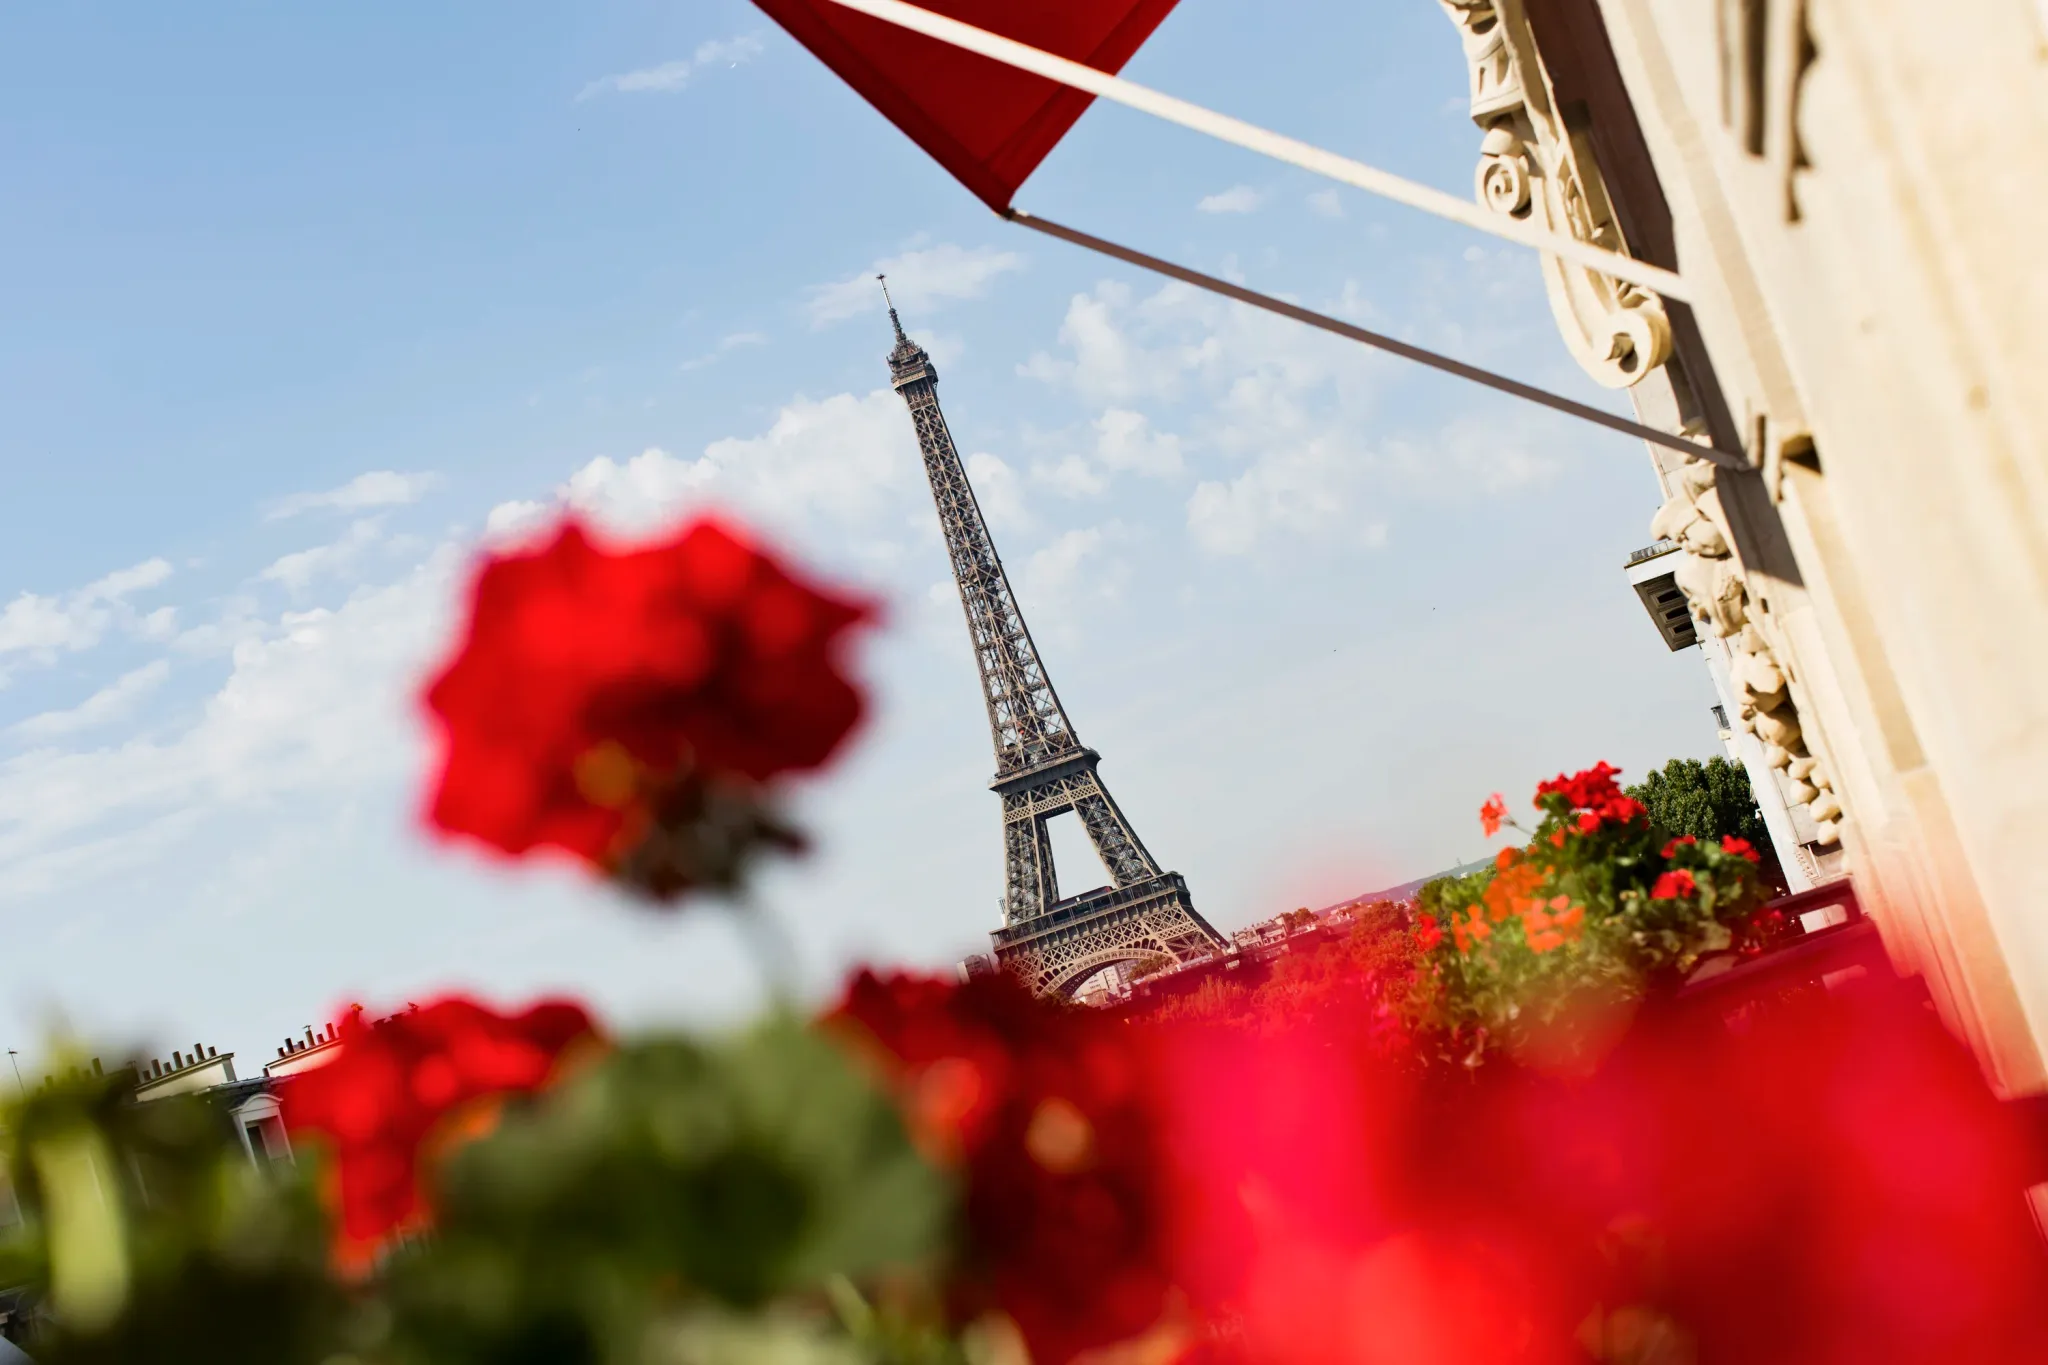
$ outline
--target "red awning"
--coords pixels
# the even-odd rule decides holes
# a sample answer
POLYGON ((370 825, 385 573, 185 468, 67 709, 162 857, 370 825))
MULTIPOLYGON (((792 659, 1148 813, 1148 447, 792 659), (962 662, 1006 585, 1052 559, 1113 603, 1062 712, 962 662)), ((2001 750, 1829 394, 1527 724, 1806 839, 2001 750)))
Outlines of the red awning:
MULTIPOLYGON (((1092 96, 823 0, 756 0, 756 4, 998 213, 1007 209, 1017 190, 1087 108, 1092 96)), ((918 0, 922 8, 1115 75, 1173 8, 1177 0, 918 0)))

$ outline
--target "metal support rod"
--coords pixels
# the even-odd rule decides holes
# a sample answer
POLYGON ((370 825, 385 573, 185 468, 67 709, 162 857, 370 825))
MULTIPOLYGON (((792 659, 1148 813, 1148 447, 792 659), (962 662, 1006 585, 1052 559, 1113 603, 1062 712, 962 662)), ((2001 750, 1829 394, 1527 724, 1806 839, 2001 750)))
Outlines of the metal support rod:
POLYGON ((1731 469, 1749 469, 1747 457, 1630 420, 1606 411, 1235 284, 1013 208, 1004 215, 1021 226, 1243 303, 1370 346, 1571 416, 1731 469))
POLYGON ((1469 200, 1390 173, 1047 52, 898 0, 831 0, 841 6, 1101 98, 1107 99, 1231 144, 1455 222, 1472 229, 1542 251, 1678 301, 1691 301, 1684 280, 1675 272, 1524 221, 1493 212, 1469 200))

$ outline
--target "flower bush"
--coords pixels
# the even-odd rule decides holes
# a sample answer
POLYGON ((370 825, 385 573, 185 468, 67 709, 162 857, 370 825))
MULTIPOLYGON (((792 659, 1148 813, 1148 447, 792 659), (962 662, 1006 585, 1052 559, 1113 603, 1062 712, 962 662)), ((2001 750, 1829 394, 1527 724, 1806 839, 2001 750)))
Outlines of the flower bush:
MULTIPOLYGON (((1417 916, 1386 904, 1309 935, 1260 985, 1182 995, 1148 1013, 1095 1011, 1034 998, 1015 980, 859 972, 819 1020, 784 1011, 728 1037, 607 1036, 571 1001, 504 1010, 455 996, 382 1019, 346 1013, 333 1060, 281 1084, 294 1159, 259 1168, 203 1096, 135 1102, 135 1071, 76 1071, 5 1113, 7 1167, 24 1219, 0 1238, 0 1285, 27 1285, 39 1304, 33 1349, 42 1365, 134 1361, 282 1365, 996 1365, 1200 1361, 1270 1365, 2039 1361, 2048 1357, 2048 1255, 2020 1192, 2047 1174, 2040 1146, 1905 982, 1800 995, 1731 1031, 1718 1016, 1633 1006, 1670 992, 1710 954, 1760 952, 1773 933, 1745 842, 1667 836, 1600 766, 1541 785, 1536 825, 1485 874, 1431 887, 1417 916)), ((429 693, 446 747, 429 820, 514 856, 559 849, 643 897, 741 882, 781 775, 825 763, 862 710, 833 650, 866 609, 797 579, 734 530, 706 522, 649 548, 604 548, 576 528, 484 566, 468 640, 429 693)), ((1498 796, 1480 812, 1490 829, 1510 823, 1498 796)))
MULTIPOLYGON (((1670 838, 1651 824, 1645 809, 1614 782, 1619 770, 1603 764, 1539 784, 1533 804, 1540 817, 1525 846, 1504 848, 1488 870, 1426 886, 1414 938, 1423 960, 1408 1007, 1418 1032, 1444 1053, 1472 1064, 1503 1048, 1523 1059, 1576 1065, 1612 1042, 1644 995, 1673 990, 1711 953, 1753 953, 1770 941, 1772 925, 1760 917, 1765 891, 1757 874, 1758 854, 1745 840, 1702 841, 1690 835, 1670 838)), ((1481 807, 1482 826, 1490 833, 1512 824, 1498 794, 1481 807)))

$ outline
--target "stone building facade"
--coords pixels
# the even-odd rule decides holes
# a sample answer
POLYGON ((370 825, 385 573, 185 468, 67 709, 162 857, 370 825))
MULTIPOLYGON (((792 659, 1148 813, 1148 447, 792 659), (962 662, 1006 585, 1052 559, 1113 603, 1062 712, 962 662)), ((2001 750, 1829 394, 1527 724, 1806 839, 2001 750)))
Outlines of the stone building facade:
POLYGON ((2048 382, 2047 182, 2033 172, 2048 144, 2048 3, 2021 0, 1439 0, 1462 42, 1479 142, 1475 188, 1482 203, 1680 271, 1692 301, 1667 301, 1546 257, 1542 269, 1562 336, 1591 376, 1630 395, 1642 419, 1740 457, 1651 453, 1665 499, 1647 531, 1679 546, 1673 577, 1724 677, 1731 725, 1756 744, 1819 875, 1847 870, 1901 968, 1919 973, 2007 1094, 2048 1090, 2048 884, 2038 864, 2048 845, 2048 382))

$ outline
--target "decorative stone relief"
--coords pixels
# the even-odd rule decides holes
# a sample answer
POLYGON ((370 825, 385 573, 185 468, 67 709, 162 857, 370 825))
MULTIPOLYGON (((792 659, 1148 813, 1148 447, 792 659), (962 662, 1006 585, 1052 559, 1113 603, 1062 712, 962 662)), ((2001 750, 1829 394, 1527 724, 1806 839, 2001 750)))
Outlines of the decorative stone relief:
MULTIPOLYGON (((1494 212, 1526 220, 1617 252, 1627 251, 1590 143, 1560 110, 1527 23, 1524 0, 1438 0, 1461 36, 1470 78, 1470 116, 1483 132, 1475 181, 1478 200, 1494 212)), ((1699 624, 1726 644, 1738 710, 1731 722, 1759 740, 1795 814, 1795 823, 1812 826, 1810 844, 1825 849, 1837 845, 1842 812, 1831 777, 1806 744, 1782 649, 1774 645, 1765 612, 1750 597, 1717 487, 1714 465, 1688 458, 1671 479, 1677 491, 1652 520, 1652 535, 1679 543, 1683 559, 1673 575, 1699 624)), ((1563 338, 1584 369, 1606 387, 1631 388, 1671 359, 1671 329, 1661 300, 1644 290, 1546 255, 1541 262, 1548 295, 1563 338)), ((1737 55, 1747 62, 1751 35, 1761 45, 1766 31, 1766 0, 1719 0, 1739 37, 1737 55)), ((1729 118, 1747 128, 1752 107, 1760 139, 1764 114, 1749 85, 1730 77, 1729 118)), ((1803 14, 1802 0, 1783 0, 1782 12, 1803 14)), ((1750 66, 1738 66, 1742 81, 1751 81, 1750 66)))
POLYGON ((1838 843, 1842 808, 1829 773, 1806 744, 1783 656, 1769 638, 1769 622, 1750 600, 1718 493, 1715 467, 1704 460, 1687 460, 1674 477, 1675 491, 1651 521, 1651 534, 1678 542, 1684 558, 1673 575, 1701 627, 1724 641, 1739 710, 1732 722, 1761 741, 1768 767, 1785 775, 1784 791, 1789 806, 1804 808, 1814 827, 1814 843, 1826 848, 1838 843))
MULTIPOLYGON (((1612 213, 1605 186, 1582 131, 1569 127, 1555 108, 1554 97, 1528 31, 1521 0, 1439 0, 1461 35, 1470 76, 1470 114, 1483 133, 1475 181, 1478 200, 1491 210, 1622 253, 1628 250, 1612 213)), ((1670 326, 1660 299, 1638 287, 1547 255, 1541 258, 1546 289, 1563 338, 1579 363, 1598 382, 1611 388, 1630 388, 1667 361, 1671 352, 1670 326)))

